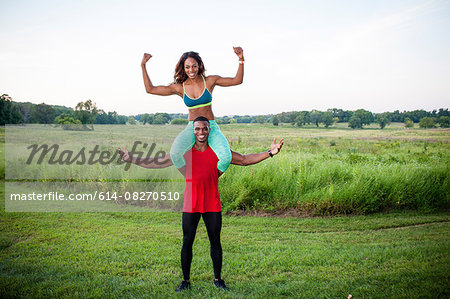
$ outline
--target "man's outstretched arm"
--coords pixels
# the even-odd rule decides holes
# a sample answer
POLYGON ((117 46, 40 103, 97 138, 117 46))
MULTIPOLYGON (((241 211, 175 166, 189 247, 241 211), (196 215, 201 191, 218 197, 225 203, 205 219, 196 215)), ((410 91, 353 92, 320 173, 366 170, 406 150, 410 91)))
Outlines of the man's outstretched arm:
MULTIPOLYGON (((241 154, 233 151, 231 151, 232 153, 232 159, 231 164, 237 165, 244 166, 255 164, 260 162, 270 157, 269 151, 265 151, 260 153, 256 153, 244 155, 241 154)), ((281 149, 284 142, 284 141, 283 137, 278 143, 276 143, 276 139, 275 137, 270 147, 270 152, 273 156, 274 155, 278 154, 281 149)))

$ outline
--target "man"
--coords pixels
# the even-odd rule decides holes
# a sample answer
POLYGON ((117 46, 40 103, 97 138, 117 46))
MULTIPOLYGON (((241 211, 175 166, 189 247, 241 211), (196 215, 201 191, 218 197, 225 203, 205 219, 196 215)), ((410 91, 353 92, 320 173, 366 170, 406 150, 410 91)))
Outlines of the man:
MULTIPOLYGON (((190 288, 190 269, 192 258, 192 247, 200 217, 204 220, 210 242, 215 279, 213 283, 216 287, 229 290, 221 278, 222 258, 222 249, 220 241, 220 233, 222 224, 221 205, 218 188, 218 180, 219 174, 217 168, 218 158, 208 145, 209 127, 209 120, 201 115, 193 121, 195 143, 191 150, 185 154, 186 165, 179 169, 186 179, 186 185, 184 197, 182 223, 183 233, 183 243, 181 253, 181 261, 184 279, 175 291, 180 291, 190 288)), ((279 152, 284 142, 282 138, 277 144, 275 138, 272 143, 269 150, 264 152, 245 155, 232 151, 232 164, 244 166, 255 164, 275 155, 279 152)), ((157 160, 152 158, 141 159, 130 156, 128 150, 119 148, 119 152, 123 160, 147 168, 163 168, 171 166, 172 162, 169 154, 157 160)))

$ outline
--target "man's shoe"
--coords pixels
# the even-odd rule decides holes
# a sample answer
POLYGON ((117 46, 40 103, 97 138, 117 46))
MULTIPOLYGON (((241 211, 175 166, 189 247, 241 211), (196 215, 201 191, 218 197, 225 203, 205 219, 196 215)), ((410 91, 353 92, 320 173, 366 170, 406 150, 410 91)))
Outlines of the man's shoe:
POLYGON ((185 280, 183 280, 180 284, 176 290, 176 292, 178 292, 188 289, 190 289, 190 282, 188 282, 185 280))
POLYGON ((223 289, 227 291, 230 289, 225 285, 225 284, 224 280, 220 279, 216 281, 215 279, 214 282, 213 282, 216 287, 219 288, 223 289))

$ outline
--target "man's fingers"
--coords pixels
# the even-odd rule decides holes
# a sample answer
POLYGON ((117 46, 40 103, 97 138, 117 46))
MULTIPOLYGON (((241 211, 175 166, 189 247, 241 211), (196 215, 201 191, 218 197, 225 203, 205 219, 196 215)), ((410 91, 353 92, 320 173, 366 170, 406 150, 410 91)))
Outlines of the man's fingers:
POLYGON ((121 146, 118 147, 119 153, 119 154, 123 155, 122 156, 129 153, 128 149, 127 149, 125 145, 122 150, 121 146))

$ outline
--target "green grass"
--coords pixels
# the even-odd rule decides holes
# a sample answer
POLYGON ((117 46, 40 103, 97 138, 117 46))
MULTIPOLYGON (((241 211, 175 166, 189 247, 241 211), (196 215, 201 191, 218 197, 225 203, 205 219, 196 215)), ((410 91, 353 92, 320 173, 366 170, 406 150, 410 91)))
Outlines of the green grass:
MULTIPOLYGON (((277 298, 281 297, 322 298, 346 298, 350 293, 355 298, 446 298, 450 296, 448 285, 450 277, 449 265, 450 233, 448 212, 438 210, 448 208, 448 177, 449 157, 448 130, 402 130, 397 128, 353 130, 345 128, 324 129, 263 126, 231 125, 221 127, 234 149, 245 153, 265 150, 274 136, 287 138, 282 154, 257 165, 245 168, 232 166, 220 181, 221 195, 226 210, 232 211, 236 209, 276 211, 282 209, 321 215, 341 213, 361 214, 395 209, 397 212, 350 216, 296 218, 286 217, 224 216, 222 234, 224 254, 223 276, 231 290, 227 294, 212 285, 213 272, 209 252, 209 244, 204 224, 200 223, 195 243, 191 278, 193 289, 180 295, 174 292, 182 277, 179 259, 182 238, 180 213, 166 212, 130 213, 5 213, 3 200, 0 205, 0 297, 95 297, 138 298, 147 297, 234 297, 277 298)), ((142 127, 130 128, 118 127, 117 134, 127 142, 132 142, 134 135, 143 137, 148 131, 142 127)), ((0 197, 4 198, 4 180, 0 185, 0 197)), ((116 175, 122 175, 123 169, 110 170, 116 175)), ((92 176, 101 174, 98 169, 87 175, 92 176)), ((0 152, 4 154, 4 143, 0 141, 0 152)), ((4 161, 2 157, 0 167, 4 170, 4 161)))
POLYGON ((258 165, 250 167, 231 167, 221 179, 220 189, 226 210, 267 210, 296 209, 312 215, 355 214, 366 214, 375 212, 408 209, 427 211, 449 208, 450 200, 450 149, 448 130, 404 130, 399 128, 354 130, 343 128, 294 128, 288 125, 276 128, 265 125, 231 125, 221 127, 226 136, 231 136, 230 143, 234 150, 244 153, 264 150, 272 136, 285 137, 286 143, 281 154, 258 165))
MULTIPOLYGON (((372 128, 353 130, 339 125, 333 128, 299 128, 286 124, 277 127, 267 124, 233 124, 220 127, 229 140, 232 149, 242 153, 260 152, 267 150, 273 137, 285 137, 285 145, 281 153, 274 158, 250 167, 231 166, 220 180, 220 189, 224 210, 261 210, 266 211, 294 209, 309 215, 365 214, 383 211, 404 210, 438 211, 450 207, 450 154, 449 131, 444 129, 414 129, 406 130, 396 124, 383 130, 372 128)), ((134 141, 157 142, 158 147, 168 151, 171 141, 184 126, 97 126, 94 132, 69 132, 56 128, 30 126, 10 142, 13 146, 8 162, 10 166, 8 173, 10 177, 42 177, 41 169, 45 169, 45 178, 99 179, 103 181, 154 178, 182 178, 174 168, 163 170, 150 170, 134 166, 128 171, 124 171, 124 165, 79 165, 61 166, 23 165, 28 151, 25 147, 33 142, 40 144, 45 141, 50 144, 56 142, 70 149, 78 149, 85 145, 100 144, 100 150, 114 151, 118 145, 132 145, 134 141)), ((0 167, 5 167, 2 161, 0 167)))
MULTIPOLYGON (((212 286, 212 265, 209 255, 209 244, 203 222, 199 226, 194 248, 194 256, 191 275, 192 289, 180 296, 191 297, 264 297, 343 298, 351 294, 355 297, 444 298, 449 296, 449 217, 447 213, 425 214, 404 212, 363 216, 323 218, 305 218, 239 217, 223 216, 222 243, 224 254, 223 276, 232 291, 225 293, 212 286)), ((0 294, 4 297, 161 297, 176 296, 174 289, 182 278, 179 259, 182 238, 180 213, 153 212, 155 213, 2 213, 0 224, 0 294)))

